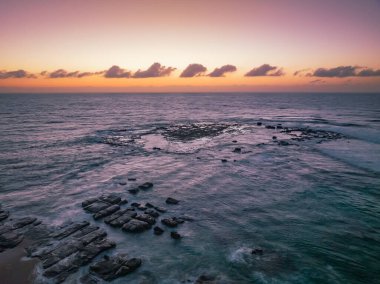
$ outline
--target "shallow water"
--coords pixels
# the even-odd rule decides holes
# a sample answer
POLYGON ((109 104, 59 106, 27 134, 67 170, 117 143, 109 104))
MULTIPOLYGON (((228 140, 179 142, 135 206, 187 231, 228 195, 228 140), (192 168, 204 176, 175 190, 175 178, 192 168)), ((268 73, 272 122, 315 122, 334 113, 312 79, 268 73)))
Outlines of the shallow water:
MULTIPOLYGON (((92 220, 91 215, 85 214, 80 205, 84 199, 104 193, 114 192, 124 194, 130 202, 149 202, 168 207, 169 215, 188 215, 195 220, 181 225, 177 230, 185 237, 178 242, 165 235, 156 238, 150 231, 137 235, 127 234, 98 222, 118 244, 114 252, 124 252, 144 260, 138 271, 113 283, 184 283, 195 280, 204 272, 218 275, 221 283, 377 283, 380 264, 380 95, 372 94, 65 94, 58 95, 12 94, 0 96, 0 202, 15 216, 31 215, 42 219, 44 223, 58 225, 68 220, 92 220), (217 135, 185 141, 165 138, 160 128, 194 124, 225 124, 229 127, 217 135), (280 124, 284 127, 308 127, 314 130, 324 130, 344 135, 342 139, 293 141, 291 136, 278 130, 255 125, 258 121, 272 125, 280 124), (154 182, 153 190, 141 192, 136 196, 128 194, 127 190, 146 181, 154 182), (167 206, 163 203, 168 195, 180 199, 178 206, 167 206), (291 142, 290 146, 279 146, 271 137, 291 142), (264 249, 264 255, 252 255, 251 250, 256 247, 264 249), (242 153, 232 152, 237 147, 242 147, 242 153), (130 177, 138 178, 136 182, 126 180, 130 177)), ((73 282, 88 271, 86 266, 67 280, 73 282)), ((37 277, 35 283, 44 282, 43 278, 37 277)))

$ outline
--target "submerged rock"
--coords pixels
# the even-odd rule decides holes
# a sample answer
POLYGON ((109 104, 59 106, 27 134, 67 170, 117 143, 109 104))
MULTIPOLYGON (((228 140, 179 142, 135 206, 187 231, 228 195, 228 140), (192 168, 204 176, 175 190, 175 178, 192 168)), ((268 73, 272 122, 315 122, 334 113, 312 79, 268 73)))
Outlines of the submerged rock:
POLYGON ((233 152, 237 153, 241 153, 242 149, 238 147, 234 149, 233 152))
POLYGON ((2 221, 8 218, 9 216, 9 211, 6 211, 0 210, 0 221, 2 221))
POLYGON ((180 234, 174 231, 170 233, 171 237, 172 238, 177 240, 182 238, 180 234))
POLYGON ((127 232, 137 233, 138 232, 142 232, 151 228, 151 225, 148 223, 147 222, 134 219, 130 220, 130 221, 123 225, 122 229, 127 232))
POLYGON ((161 223, 169 227, 175 227, 179 224, 185 223, 183 222, 185 221, 179 218, 173 217, 171 218, 166 218, 161 220, 161 223))
POLYGON ((164 233, 164 231, 161 227, 157 226, 155 227, 154 228, 154 234, 156 235, 160 235, 164 233))
POLYGON ((201 274, 203 275, 199 276, 195 283, 196 284, 216 284, 216 277, 213 275, 205 274, 201 274))
POLYGON ((153 187, 153 183, 149 182, 145 182, 145 183, 138 186, 139 189, 144 190, 148 189, 153 187))
POLYGON ((155 218, 148 214, 140 214, 142 215, 138 215, 134 217, 134 218, 138 220, 143 221, 151 225, 155 224, 156 222, 155 218))
POLYGON ((106 281, 110 281, 115 279, 126 275, 134 271, 141 266, 142 261, 138 258, 133 258, 129 259, 125 256, 120 254, 107 258, 102 259, 104 260, 99 261, 93 265, 90 266, 90 272, 94 274, 100 278, 106 281))
POLYGON ((17 246, 17 245, 23 241, 23 235, 15 232, 8 232, 1 235, 0 236, 0 249, 4 250, 4 249, 8 248, 12 248, 17 246))
POLYGON ((133 189, 129 189, 128 192, 132 194, 136 194, 140 191, 139 190, 138 188, 131 188, 133 189))
POLYGON ((258 255, 263 255, 264 252, 263 249, 259 248, 254 248, 253 250, 252 248, 251 254, 258 255))
POLYGON ((172 204, 175 205, 179 203, 179 201, 173 198, 169 197, 166 199, 166 203, 168 204, 172 204))
POLYGON ((112 205, 100 211, 93 215, 93 217, 96 221, 97 220, 101 218, 105 217, 112 214, 117 211, 120 210, 120 206, 115 204, 116 205, 112 205))

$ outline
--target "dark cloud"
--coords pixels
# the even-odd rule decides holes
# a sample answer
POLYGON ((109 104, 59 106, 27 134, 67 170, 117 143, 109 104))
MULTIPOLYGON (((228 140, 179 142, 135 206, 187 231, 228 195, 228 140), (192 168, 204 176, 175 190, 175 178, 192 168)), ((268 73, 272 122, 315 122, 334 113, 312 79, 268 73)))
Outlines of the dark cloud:
POLYGON ((310 75, 316 77, 334 77, 343 78, 347 77, 356 76, 356 71, 358 67, 352 66, 341 66, 337 67, 328 69, 324 68, 320 68, 316 69, 313 73, 309 74, 310 75))
POLYGON ((169 76, 176 68, 171 67, 167 67, 163 66, 159 63, 153 63, 148 69, 143 71, 139 70, 138 71, 134 73, 133 78, 141 78, 158 77, 169 76))
POLYGON ((337 77, 335 78, 357 77, 369 77, 380 76, 380 69, 376 70, 370 69, 370 68, 355 66, 337 66, 339 67, 331 68, 319 68, 314 71, 314 72, 306 74, 308 75, 306 76, 315 77, 326 77, 330 78, 337 77))
POLYGON ((357 76, 362 77, 367 77, 380 76, 380 69, 376 70, 370 69, 364 69, 360 71, 357 75, 357 76))
POLYGON ((17 78, 35 78, 37 77, 33 74, 27 72, 27 71, 20 69, 21 70, 9 71, 0 71, 0 79, 17 78))
POLYGON ((322 84, 327 82, 325 80, 317 79, 309 82, 311 84, 322 84))
POLYGON ((115 65, 111 67, 106 71, 104 73, 104 77, 109 78, 130 78, 131 76, 131 72, 121 68, 118 66, 115 65))
POLYGON ((254 68, 244 75, 247 77, 264 76, 283 76, 284 74, 283 70, 282 69, 277 67, 278 66, 272 66, 268 64, 264 64, 256 68, 254 68))
POLYGON ((294 76, 303 76, 305 72, 309 71, 311 69, 300 69, 302 70, 298 70, 293 73, 294 76))
POLYGON ((186 69, 181 73, 180 77, 189 77, 200 76, 207 71, 207 68, 200 64, 189 64, 186 69))
POLYGON ((213 77, 224 77, 224 74, 228 72, 235 72, 237 70, 236 66, 232 65, 225 65, 219 68, 215 68, 208 76, 213 77))
POLYGON ((49 73, 45 71, 41 72, 40 74, 49 78, 81 78, 91 76, 98 74, 100 73, 98 72, 78 72, 80 71, 69 72, 63 69, 59 69, 50 73, 49 73))

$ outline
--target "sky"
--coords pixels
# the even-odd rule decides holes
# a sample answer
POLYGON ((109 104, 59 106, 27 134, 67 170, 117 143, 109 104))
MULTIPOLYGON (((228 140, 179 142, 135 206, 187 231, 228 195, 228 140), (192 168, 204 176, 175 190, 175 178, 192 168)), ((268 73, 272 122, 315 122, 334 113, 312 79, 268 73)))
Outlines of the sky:
POLYGON ((380 0, 206 0, 0 0, 0 92, 107 92, 155 92, 250 91, 293 91, 380 92, 380 0))

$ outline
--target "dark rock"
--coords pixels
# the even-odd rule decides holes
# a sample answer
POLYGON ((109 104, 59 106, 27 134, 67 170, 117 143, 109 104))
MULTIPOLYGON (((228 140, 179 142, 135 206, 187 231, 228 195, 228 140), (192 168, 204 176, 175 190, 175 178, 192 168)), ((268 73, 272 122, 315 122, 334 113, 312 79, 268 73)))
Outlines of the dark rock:
POLYGON ((241 153, 242 149, 238 147, 234 149, 233 152, 237 153, 241 153))
POLYGON ((139 190, 138 188, 131 188, 133 189, 129 189, 128 192, 132 194, 136 194, 140 191, 139 190))
POLYGON ((82 207, 86 207, 95 202, 98 201, 98 198, 92 198, 88 199, 82 202, 82 207))
POLYGON ((151 226, 149 223, 135 219, 132 219, 127 223, 123 225, 122 229, 127 232, 131 232, 134 233, 141 232, 147 230, 151 228, 151 226))
POLYGON ((147 209, 147 207, 144 207, 146 206, 140 204, 137 208, 139 210, 143 211, 147 209))
POLYGON ((221 159, 221 162, 225 163, 229 161, 226 159, 221 159))
POLYGON ((93 232, 99 229, 99 227, 97 226, 96 226, 91 225, 87 226, 81 229, 74 234, 73 233, 73 238, 81 238, 88 234, 93 232))
POLYGON ((153 147, 153 150, 157 150, 158 151, 162 149, 158 147, 157 147, 153 147))
POLYGON ((181 238, 181 235, 178 233, 174 231, 173 232, 172 231, 170 235, 172 236, 170 237, 177 240, 181 238))
POLYGON ((111 221, 109 224, 114 227, 121 227, 125 224, 131 221, 137 214, 136 212, 132 211, 127 211, 121 216, 111 221))
POLYGON ((139 185, 138 188, 142 190, 146 190, 153 187, 153 183, 149 182, 146 182, 146 183, 139 185))
POLYGON ((162 224, 163 224, 169 227, 175 227, 179 224, 183 223, 184 221, 182 219, 174 217, 170 218, 166 218, 161 220, 162 224))
POLYGON ((147 203, 144 205, 148 208, 155 208, 155 206, 148 202, 149 203, 147 203))
POLYGON ((109 259, 104 259, 90 266, 90 272, 94 274, 102 279, 106 281, 110 281, 115 279, 126 275, 134 271, 139 267, 140 267, 142 262, 141 259, 135 258, 128 259, 126 256, 122 255, 111 256, 109 259))
POLYGON ((74 223, 57 231, 52 234, 51 237, 58 239, 62 239, 85 227, 89 225, 89 222, 85 221, 81 222, 74 223))
POLYGON ((91 274, 87 274, 87 275, 81 277, 80 279, 80 283, 85 284, 98 284, 100 283, 98 279, 92 275, 91 274))
POLYGON ((273 140, 277 140, 277 137, 275 136, 272 137, 273 140))
POLYGON ((216 284, 216 277, 212 275, 205 274, 201 274, 203 275, 199 276, 195 283, 196 284, 216 284))
POLYGON ((134 217, 134 218, 138 220, 143 221, 151 225, 155 224, 155 218, 148 214, 140 214, 142 215, 138 215, 134 217))
POLYGON ((160 235, 165 232, 164 231, 164 230, 158 226, 157 226, 155 227, 154 228, 154 234, 156 235, 160 235))
POLYGON ((161 213, 165 213, 167 210, 165 208, 161 207, 155 207, 154 209, 159 212, 161 213))
POLYGON ((278 129, 283 129, 283 126, 280 124, 275 127, 278 129))
POLYGON ((106 195, 103 195, 99 197, 100 200, 107 203, 112 204, 119 204, 121 200, 121 197, 115 194, 110 194, 106 195))
POLYGON ((104 220, 104 221, 106 224, 110 224, 111 222, 112 221, 118 218, 128 211, 125 209, 123 210, 121 210, 117 211, 111 215, 107 216, 104 220))
POLYGON ((264 252, 263 249, 259 248, 256 248, 252 250, 251 253, 255 255, 263 255, 264 252))
POLYGON ((262 122, 257 122, 257 126, 262 126, 262 122))
POLYGON ((231 142, 236 143, 237 143, 237 140, 234 140, 231 142))
POLYGON ((8 218, 9 216, 9 212, 7 211, 0 210, 0 221, 2 221, 8 218))
POLYGON ((128 178, 128 181, 136 181, 136 178, 128 178))
POLYGON ((169 204, 173 204, 174 205, 179 203, 179 201, 173 198, 169 197, 166 199, 166 203, 169 204))
POLYGON ((135 202, 134 202, 130 204, 132 205, 130 206, 134 207, 138 207, 142 204, 135 202))
POLYGON ((127 184, 125 181, 121 181, 123 182, 118 182, 120 183, 118 184, 123 186, 127 184))
POLYGON ((12 226, 13 229, 18 229, 30 224, 34 223, 37 219, 33 217, 22 217, 24 218, 20 218, 13 221, 12 226))
POLYGON ((109 207, 109 203, 101 201, 96 201, 85 207, 84 206, 84 210, 85 210, 91 213, 96 213, 108 207, 109 207))
POLYGON ((100 211, 93 215, 93 217, 96 221, 97 220, 104 217, 108 216, 119 210, 120 210, 120 206, 115 204, 100 211))
POLYGON ((290 145, 290 143, 286 141, 281 140, 281 141, 278 142, 278 145, 282 146, 286 146, 290 145))
POLYGON ((20 243, 22 242, 23 238, 24 237, 20 234, 16 232, 8 232, 1 235, 0 236, 0 248, 4 249, 7 248, 11 248, 15 247, 20 243))
POLYGON ((265 127, 265 128, 269 129, 273 129, 277 128, 274 126, 268 125, 266 126, 265 127))
POLYGON ((145 213, 155 218, 159 217, 159 213, 153 209, 152 208, 148 208, 150 209, 145 210, 144 214, 145 213))

